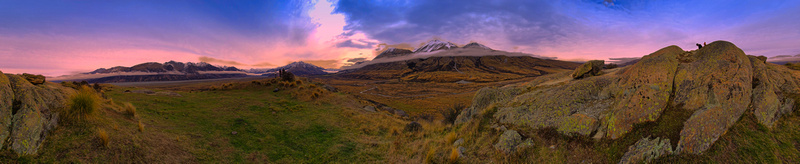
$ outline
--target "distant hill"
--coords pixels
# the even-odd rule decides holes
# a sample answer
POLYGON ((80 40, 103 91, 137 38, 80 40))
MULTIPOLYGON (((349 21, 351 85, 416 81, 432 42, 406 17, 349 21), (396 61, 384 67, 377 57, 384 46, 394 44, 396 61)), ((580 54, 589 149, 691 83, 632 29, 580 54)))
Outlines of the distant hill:
POLYGON ((95 71, 73 75, 62 76, 53 78, 53 81, 86 81, 92 83, 136 82, 151 81, 168 81, 185 80, 206 79, 221 78, 242 77, 247 76, 244 71, 235 67, 219 66, 215 66, 204 62, 196 63, 190 62, 186 63, 171 61, 164 63, 150 62, 139 64, 129 67, 119 66, 108 68, 100 68, 95 71))
POLYGON ((398 79, 412 81, 454 82, 460 81, 479 82, 498 81, 549 74, 573 69, 580 65, 579 63, 537 58, 529 56, 531 54, 515 53, 494 50, 478 43, 472 43, 460 48, 449 42, 435 40, 429 42, 411 53, 407 50, 395 49, 390 49, 383 52, 371 62, 341 71, 336 75, 342 77, 364 79, 398 79), (390 55, 386 52, 403 52, 409 54, 397 55, 390 55), (431 56, 417 56, 421 54, 426 54, 431 56))
POLYGON ((292 73, 295 75, 299 76, 310 75, 322 75, 327 74, 326 69, 318 66, 300 61, 298 62, 294 62, 284 66, 266 70, 267 71, 261 71, 249 72, 252 73, 259 73, 265 75, 271 75, 275 74, 278 70, 283 69, 292 73))
POLYGON ((413 51, 404 49, 390 48, 388 48, 382 52, 377 56, 373 59, 390 58, 405 56, 409 55, 413 53, 413 51))

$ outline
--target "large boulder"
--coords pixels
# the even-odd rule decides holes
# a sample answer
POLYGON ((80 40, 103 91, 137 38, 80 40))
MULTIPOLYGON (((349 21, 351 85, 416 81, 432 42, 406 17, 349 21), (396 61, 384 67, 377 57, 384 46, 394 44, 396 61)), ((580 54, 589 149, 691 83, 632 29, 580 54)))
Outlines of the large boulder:
POLYGON ((573 78, 578 79, 587 77, 591 76, 595 76, 600 74, 604 65, 604 61, 602 60, 591 60, 581 65, 581 66, 575 69, 572 75, 573 78))
POLYGON ((12 110, 14 94, 9 79, 0 71, 0 147, 1 149, 10 134, 10 129, 12 117, 12 110))
POLYGON ((792 92, 791 88, 798 88, 798 83, 800 80, 790 75, 792 71, 783 66, 761 62, 761 59, 756 57, 750 56, 750 59, 753 64, 753 93, 751 105, 753 109, 753 113, 755 117, 759 122, 767 127, 772 128, 779 117, 792 111, 794 103, 794 99, 788 98, 783 93, 792 92))
POLYGON ((634 124, 651 121, 655 121, 660 115, 668 103, 672 91, 673 79, 679 63, 677 59, 678 55, 684 52, 682 49, 676 46, 668 46, 642 58, 640 61, 618 72, 620 76, 614 97, 616 97, 615 104, 608 118, 606 130, 608 137, 615 139, 631 130, 634 124))
POLYGON ((620 164, 626 164, 643 163, 641 162, 647 163, 661 156, 668 155, 673 153, 672 147, 669 139, 664 138, 664 139, 659 138, 651 139, 648 137, 642 139, 638 141, 633 145, 629 146, 628 150, 623 156, 619 163, 620 164))
POLYGON ((694 62, 681 64, 675 77, 675 89, 673 106, 696 112, 684 123, 677 149, 683 153, 701 153, 707 149, 739 119, 746 109, 751 101, 752 89, 753 68, 750 60, 743 51, 730 42, 722 41, 716 41, 699 50, 692 57, 694 62))
POLYGON ((57 125, 58 117, 56 110, 63 109, 68 96, 73 90, 54 84, 34 85, 21 76, 15 75, 7 75, 13 93, 13 97, 3 97, 3 99, 12 99, 12 114, 10 130, 11 132, 8 139, 10 149, 20 155, 32 155, 36 153, 46 137, 49 131, 53 129, 57 125))
MULTIPOLYGON (((763 62, 763 58, 748 56, 740 49, 731 43, 724 41, 716 41, 699 50, 693 51, 685 51, 676 46, 666 47, 644 57, 635 64, 620 68, 607 70, 594 76, 583 76, 575 80, 572 72, 564 72, 542 76, 526 83, 510 85, 499 88, 485 88, 477 92, 470 107, 459 115, 457 123, 469 122, 472 117, 481 114, 493 114, 489 122, 512 127, 527 127, 533 129, 553 128, 563 135, 573 135, 592 136, 596 139, 608 138, 617 139, 629 133, 635 126, 650 122, 670 124, 674 122, 681 123, 682 130, 669 132, 680 134, 673 152, 696 154, 704 152, 740 118, 749 107, 759 123, 771 128, 781 116, 791 112, 797 100, 791 97, 800 94, 800 73, 779 65, 763 62), (656 122, 661 116, 664 110, 670 108, 690 112, 691 116, 679 118, 682 120, 665 120, 656 122)), ((663 138, 662 143, 668 136, 653 136, 663 138)), ((466 124, 472 126, 477 124, 466 124)))

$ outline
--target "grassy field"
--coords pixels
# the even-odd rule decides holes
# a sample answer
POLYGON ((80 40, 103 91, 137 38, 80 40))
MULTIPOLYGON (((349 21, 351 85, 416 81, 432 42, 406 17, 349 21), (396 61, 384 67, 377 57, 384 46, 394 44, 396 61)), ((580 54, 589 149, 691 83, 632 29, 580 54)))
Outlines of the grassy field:
MULTIPOLYGON (((342 92, 332 92, 324 89, 324 84, 302 78, 302 81, 282 82, 272 79, 203 82, 185 86, 151 86, 147 88, 125 87, 105 85, 105 97, 95 120, 81 125, 63 124, 51 133, 36 156, 17 157, 7 150, 0 152, 0 163, 249 163, 530 163, 616 163, 633 143, 646 136, 670 138, 674 147, 678 138, 675 132, 682 127, 681 122, 689 117, 688 112, 677 109, 669 109, 655 122, 637 125, 631 132, 616 140, 595 140, 588 137, 572 137, 560 135, 555 129, 531 129, 524 127, 507 127, 520 130, 522 136, 532 139, 534 146, 512 154, 503 154, 493 147, 502 131, 497 129, 497 124, 490 121, 491 111, 464 126, 454 126, 439 120, 438 112, 456 104, 468 105, 474 92, 469 89, 501 83, 478 84, 405 83, 388 81, 363 81, 365 85, 354 84, 348 87, 338 87, 342 92), (385 89, 364 93, 390 93, 402 96, 401 87, 444 95, 436 98, 393 98, 358 92, 369 87, 379 87, 385 89), (386 112, 369 112, 361 108, 374 104, 365 100, 370 100, 413 112, 416 116, 401 118, 386 112), (465 138, 466 158, 458 157, 453 141, 465 138), (418 131, 406 131, 405 126, 413 121, 420 122, 422 129, 418 131), (419 119, 427 112, 432 113, 437 119, 419 119), (134 93, 145 89, 151 90, 157 94, 134 93), (136 110, 130 110, 125 103, 130 103, 136 110), (464 92, 462 95, 447 92, 464 92)), ((769 129, 759 125, 751 113, 747 113, 703 155, 672 155, 653 161, 657 163, 795 163, 800 161, 800 116, 795 112, 778 121, 775 128, 769 129)), ((346 86, 345 81, 333 82, 333 86, 346 86)))
POLYGON ((162 91, 155 88, 155 92, 174 92, 182 96, 172 96, 160 94, 125 93, 126 90, 135 91, 143 88, 119 87, 105 87, 109 103, 122 104, 129 102, 136 107, 135 116, 128 115, 123 111, 106 107, 101 109, 97 120, 82 126, 64 125, 52 133, 36 157, 14 157, 8 152, 4 152, 5 162, 36 163, 63 162, 92 163, 149 163, 154 161, 168 163, 326 163, 378 163, 384 161, 392 161, 404 163, 416 163, 422 161, 424 155, 420 149, 428 148, 426 144, 443 137, 446 126, 438 122, 422 122, 423 131, 409 133, 402 128, 410 121, 397 118, 385 112, 368 112, 362 109, 361 101, 345 94, 331 92, 320 88, 321 84, 308 82, 278 83, 266 84, 267 79, 262 82, 238 82, 208 87, 214 90, 200 91, 162 91), (277 92, 273 92, 273 88, 282 88, 277 92))

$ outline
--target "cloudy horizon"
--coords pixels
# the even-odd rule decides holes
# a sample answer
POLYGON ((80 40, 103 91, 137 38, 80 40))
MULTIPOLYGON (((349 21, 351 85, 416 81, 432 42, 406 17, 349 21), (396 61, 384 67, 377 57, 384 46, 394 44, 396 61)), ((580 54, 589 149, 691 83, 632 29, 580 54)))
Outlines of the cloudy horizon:
POLYGON ((34 0, 30 1, 0 1, 0 56, 0 71, 7 73, 31 73, 56 76, 118 66, 129 66, 146 62, 200 62, 244 68, 277 67, 296 61, 302 61, 328 68, 337 68, 356 61, 372 59, 382 47, 414 48, 431 39, 441 39, 461 45, 471 42, 478 42, 494 49, 512 52, 518 52, 572 61, 622 59, 643 56, 669 45, 677 45, 686 50, 696 49, 693 44, 721 40, 731 41, 750 55, 762 55, 777 59, 800 54, 800 1, 624 1, 591 0, 573 1, 527 1, 507 0, 443 1, 393 0, 373 1, 345 0, 229 1, 153 1, 149 0, 123 1, 88 0, 84 1, 34 0))

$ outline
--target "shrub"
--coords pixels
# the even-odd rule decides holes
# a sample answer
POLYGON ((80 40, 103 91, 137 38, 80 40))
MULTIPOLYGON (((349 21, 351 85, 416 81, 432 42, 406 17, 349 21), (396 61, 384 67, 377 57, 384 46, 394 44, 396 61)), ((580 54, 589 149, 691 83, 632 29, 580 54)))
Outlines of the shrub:
POLYGON ((76 121, 86 121, 91 119, 100 107, 100 97, 98 97, 94 89, 87 86, 81 86, 81 88, 78 92, 71 96, 67 102, 67 109, 63 113, 64 118, 69 121, 75 122, 76 121))
POLYGON ((96 132, 99 139, 103 146, 108 147, 109 145, 109 137, 105 130, 101 129, 97 129, 96 132))
POLYGON ((618 65, 614 63, 612 63, 604 65, 604 69, 611 69, 619 67, 618 65))
POLYGON ((123 114, 131 118, 135 118, 136 116, 136 107, 131 104, 132 103, 123 103, 123 114))
POLYGON ((279 70, 279 76, 282 82, 283 81, 293 81, 295 80, 295 76, 290 72, 283 69, 279 70))
POLYGON ((783 64, 787 67, 794 70, 800 70, 800 63, 785 63, 787 64, 783 64))
POLYGON ((462 104, 454 104, 452 107, 444 109, 440 111, 443 118, 443 122, 446 123, 450 124, 454 123, 454 122, 461 111, 466 108, 466 106, 462 104))

